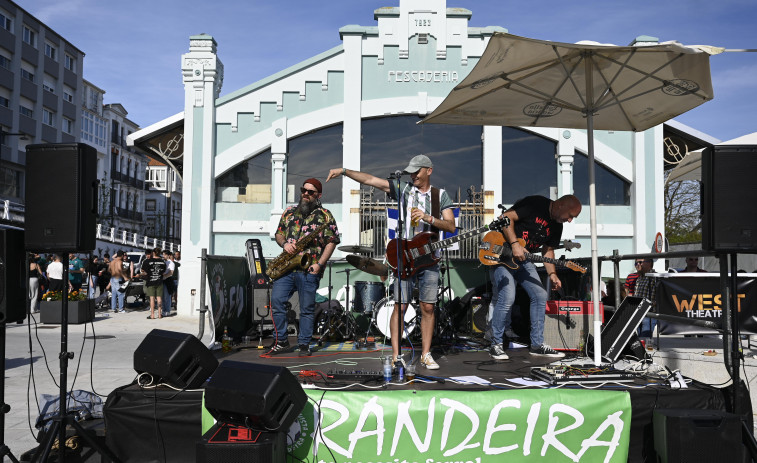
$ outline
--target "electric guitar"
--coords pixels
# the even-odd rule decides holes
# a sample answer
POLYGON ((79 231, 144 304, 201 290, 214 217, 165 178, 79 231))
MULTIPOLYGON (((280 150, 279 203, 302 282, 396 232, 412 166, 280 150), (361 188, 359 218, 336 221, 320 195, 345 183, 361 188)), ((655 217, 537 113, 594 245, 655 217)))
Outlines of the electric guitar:
POLYGON ((410 240, 394 238, 388 242, 386 252, 386 256, 388 263, 394 270, 395 275, 403 279, 412 276, 420 269, 432 266, 442 258, 436 256, 435 251, 448 247, 461 240, 468 239, 487 231, 500 229, 509 225, 510 221, 507 217, 497 219, 487 225, 477 229, 467 231, 441 241, 434 241, 438 234, 430 232, 421 232, 410 240), (399 274, 398 255, 401 260, 402 273, 399 274))
MULTIPOLYGON (((498 231, 489 231, 482 239, 479 249, 479 261, 484 265, 495 265, 501 263, 514 271, 520 267, 519 261, 514 258, 510 244, 505 242, 504 235, 498 231)), ((526 258, 533 262, 549 263, 556 266, 565 267, 584 274, 588 270, 575 262, 561 259, 554 259, 526 252, 526 258)), ((517 241, 525 248, 525 241, 519 238, 517 241)))

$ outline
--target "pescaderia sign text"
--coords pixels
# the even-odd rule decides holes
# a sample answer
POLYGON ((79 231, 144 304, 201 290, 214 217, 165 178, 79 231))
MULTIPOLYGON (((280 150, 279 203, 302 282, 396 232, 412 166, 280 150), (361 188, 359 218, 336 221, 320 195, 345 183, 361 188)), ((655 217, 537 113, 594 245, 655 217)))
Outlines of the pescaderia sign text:
POLYGON ((518 461, 583 462, 626 462, 630 437, 631 407, 629 395, 623 391, 576 390, 566 389, 527 389, 502 391, 421 391, 403 390, 372 392, 329 392, 306 390, 311 400, 289 433, 289 450, 295 457, 321 463, 374 463, 499 462, 508 456, 518 461))
POLYGON ((387 82, 422 82, 426 83, 443 82, 458 82, 458 71, 419 70, 407 70, 405 71, 399 70, 388 71, 387 76, 387 82))

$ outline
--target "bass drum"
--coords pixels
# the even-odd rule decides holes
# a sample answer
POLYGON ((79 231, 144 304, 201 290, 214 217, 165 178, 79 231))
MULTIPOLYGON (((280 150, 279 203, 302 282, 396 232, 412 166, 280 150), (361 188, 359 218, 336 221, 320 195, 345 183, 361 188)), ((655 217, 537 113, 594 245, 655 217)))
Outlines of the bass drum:
MULTIPOLYGON (((374 310, 374 316, 373 321, 374 325, 387 339, 391 339, 390 322, 392 313, 394 309, 395 302, 390 296, 379 301, 374 310)), ((410 303, 405 311, 404 322, 403 338, 407 338, 416 328, 415 320, 417 312, 416 307, 413 303, 410 303)))
POLYGON ((364 312, 367 314, 372 314, 375 306, 380 300, 386 296, 385 292, 386 288, 382 282, 357 281, 355 284, 355 290, 353 308, 353 312, 364 312))

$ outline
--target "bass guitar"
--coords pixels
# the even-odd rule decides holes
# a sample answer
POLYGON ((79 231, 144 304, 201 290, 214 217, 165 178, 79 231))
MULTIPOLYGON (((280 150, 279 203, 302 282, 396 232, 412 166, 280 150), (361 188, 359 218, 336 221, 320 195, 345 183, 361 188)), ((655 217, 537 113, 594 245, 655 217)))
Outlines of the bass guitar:
POLYGON ((412 276, 420 269, 432 266, 440 260, 434 251, 448 247, 457 242, 468 239, 490 230, 497 230, 509 225, 509 218, 498 218, 486 226, 467 231, 441 241, 435 241, 437 234, 430 232, 423 232, 418 234, 410 240, 394 238, 387 244, 386 255, 388 263, 394 270, 395 275, 403 279, 412 276), (400 274, 398 263, 401 259, 401 272, 400 274))
MULTIPOLYGON (((514 271, 520 267, 519 261, 514 258, 510 244, 506 242, 503 234, 497 231, 489 231, 482 239, 479 249, 479 261, 484 265, 490 265, 503 264, 514 271)), ((588 270, 575 262, 561 259, 554 259, 526 252, 526 258, 532 262, 549 263, 556 266, 565 267, 584 274, 588 270)), ((525 248, 525 241, 519 238, 517 241, 525 248)))

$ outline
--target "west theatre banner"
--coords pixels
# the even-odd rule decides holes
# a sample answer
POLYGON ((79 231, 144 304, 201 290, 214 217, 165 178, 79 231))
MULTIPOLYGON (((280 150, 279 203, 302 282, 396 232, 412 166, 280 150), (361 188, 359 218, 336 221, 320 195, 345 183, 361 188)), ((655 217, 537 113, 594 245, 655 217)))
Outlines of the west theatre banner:
POLYGON ((209 285, 214 322, 216 330, 216 339, 220 340, 226 326, 231 336, 236 339, 241 338, 252 326, 251 312, 248 294, 248 285, 250 278, 249 268, 245 258, 229 256, 207 256, 207 276, 209 285))
MULTIPOLYGON (((672 315, 688 319, 704 320, 714 322, 722 326, 723 314, 726 302, 720 291, 720 281, 719 276, 684 276, 680 275, 659 278, 656 297, 657 306, 656 310, 661 314, 672 315)), ((757 278, 751 277, 737 277, 737 315, 740 325, 740 332, 747 334, 757 334, 757 278)), ((661 322, 661 334, 692 333, 700 333, 713 332, 712 330, 683 323, 677 324, 661 322)))

